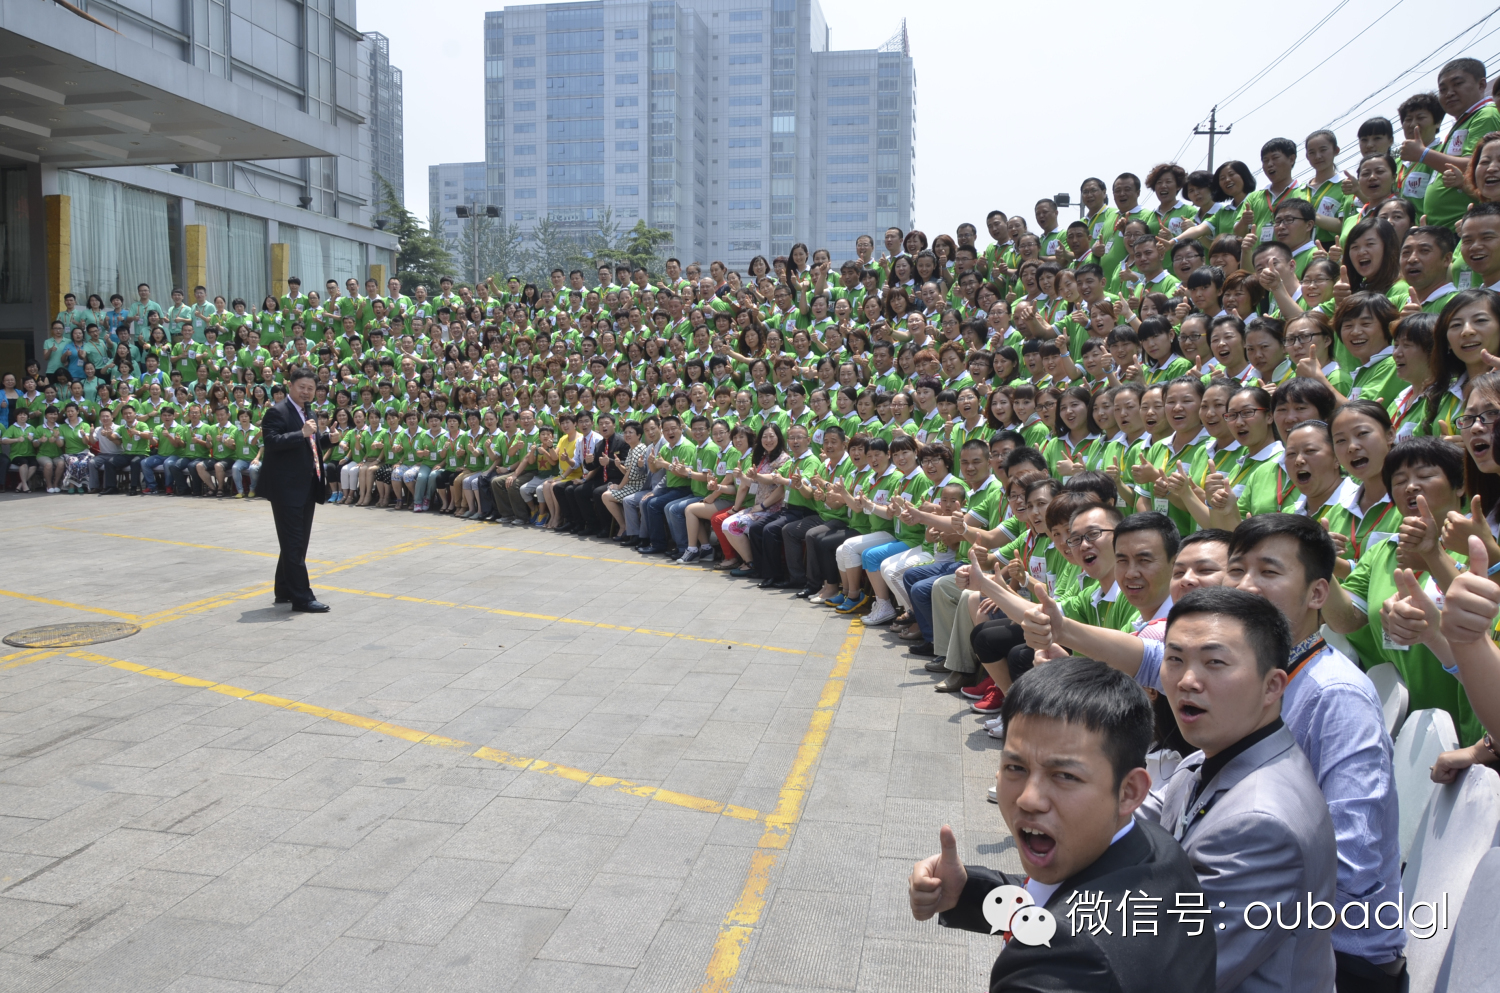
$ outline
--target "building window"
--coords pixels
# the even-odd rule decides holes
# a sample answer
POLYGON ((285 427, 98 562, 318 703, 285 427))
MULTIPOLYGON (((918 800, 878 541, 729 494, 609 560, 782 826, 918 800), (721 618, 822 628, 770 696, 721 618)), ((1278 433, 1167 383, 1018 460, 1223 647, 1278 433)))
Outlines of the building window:
POLYGON ((534 121, 529 123, 517 123, 513 125, 513 133, 519 134, 536 133, 536 125, 534 121))
POLYGON ((523 79, 513 79, 513 89, 518 90, 535 90, 537 81, 536 78, 527 78, 523 79))
POLYGON ((517 167, 512 170, 512 175, 517 178, 535 177, 536 173, 536 166, 528 166, 526 167, 517 167))
POLYGON ((841 135, 829 136, 828 145, 848 145, 852 144, 861 145, 867 145, 869 142, 869 134, 864 134, 860 135, 841 135))
POLYGON ((728 181, 730 189, 762 189, 762 183, 760 179, 733 179, 728 181))
POLYGON ((762 117, 730 117, 728 121, 730 127, 758 127, 762 126, 762 117))
POLYGON ((730 240, 729 245, 730 251, 747 252, 759 252, 763 246, 761 240, 730 240))
POLYGON ((762 56, 759 52, 752 54, 740 54, 730 55, 728 59, 729 64, 734 65, 748 65, 752 64, 757 65, 762 64, 762 56))
POLYGON ((639 172, 639 163, 616 163, 615 170, 615 174, 634 174, 639 172))
POLYGON ((848 76, 846 77, 833 77, 828 80, 828 85, 831 87, 868 86, 870 82, 870 76, 848 76))
POLYGON ((752 96, 734 96, 729 98, 728 102, 730 106, 762 106, 762 97, 759 95, 752 96))
POLYGON ((828 174, 827 179, 829 184, 868 184, 868 173, 865 174, 828 174))
POLYGON ((515 101, 513 104, 513 112, 534 112, 536 109, 536 100, 530 100, 528 101, 515 101))
POLYGON ((639 127, 638 118, 622 118, 615 121, 615 127, 617 130, 626 129, 636 129, 639 127))
POLYGON ((615 80, 616 85, 633 85, 638 84, 638 73, 616 73, 615 80))
POLYGON ((635 62, 639 61, 639 51, 616 51, 614 57, 615 63, 635 62))
POLYGON ((517 189, 512 192, 515 199, 536 199, 536 188, 525 188, 523 189, 517 189))
POLYGON ((827 195, 827 202, 832 203, 867 203, 869 197, 868 193, 838 193, 827 195))
POLYGON ((763 165, 763 159, 759 158, 731 158, 728 163, 730 169, 760 169, 763 165))
POLYGON ((841 155, 837 154, 829 155, 827 160, 829 165, 860 164, 867 164, 869 159, 868 153, 864 154, 845 154, 841 155))
POLYGON ((536 44, 536 37, 533 33, 528 35, 517 35, 512 37, 512 46, 531 46, 536 44))
POLYGON ((534 56, 518 57, 513 59, 513 66, 517 68, 526 68, 535 67, 536 63, 535 55, 534 56))
POLYGON ((760 32, 754 33, 738 33, 729 35, 729 42, 732 44, 742 44, 763 43, 763 36, 760 32))
POLYGON ((634 28, 616 29, 614 33, 615 40, 629 40, 638 39, 639 35, 638 29, 634 28))
POLYGON ((630 107, 635 107, 639 105, 639 98, 636 96, 617 96, 615 99, 615 108, 630 107))
POLYGON ((516 145, 512 146, 512 153, 517 156, 536 155, 536 145, 532 144, 526 145, 516 145))
POLYGON ((617 185, 615 188, 615 196, 635 196, 639 195, 639 189, 638 185, 617 185))
POLYGON ((759 75, 730 75, 729 82, 731 86, 753 85, 758 86, 763 84, 763 76, 759 75))
POLYGON ((860 95, 858 96, 831 96, 829 99, 829 106, 867 106, 870 98, 866 95, 860 95))
POLYGON ((762 201, 758 199, 753 200, 732 200, 728 201, 728 209, 733 210, 760 210, 762 207, 762 201))
POLYGON ((628 151, 639 151, 639 144, 638 140, 617 140, 615 143, 615 149, 617 152, 628 151))
POLYGON ((831 212, 826 215, 826 223, 867 223, 869 213, 838 212, 831 212))
POLYGON ((746 138, 732 138, 728 139, 728 146, 731 148, 758 148, 762 147, 762 138, 758 137, 748 137, 746 138))
POLYGON ((730 13, 729 21, 758 21, 762 20, 762 12, 759 10, 751 10, 747 11, 735 11, 730 13))
POLYGON ((849 116, 829 116, 828 121, 831 126, 868 126, 869 122, 869 115, 851 115, 849 116))

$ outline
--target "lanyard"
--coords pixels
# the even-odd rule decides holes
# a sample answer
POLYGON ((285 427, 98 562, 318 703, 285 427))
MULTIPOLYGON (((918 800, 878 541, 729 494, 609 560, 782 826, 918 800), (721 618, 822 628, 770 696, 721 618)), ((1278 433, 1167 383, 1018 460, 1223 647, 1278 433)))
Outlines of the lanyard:
POLYGON ((1288 669, 1288 683, 1297 676, 1309 660, 1326 648, 1326 644, 1323 638, 1319 637, 1313 644, 1308 647, 1305 651, 1292 661, 1288 669))

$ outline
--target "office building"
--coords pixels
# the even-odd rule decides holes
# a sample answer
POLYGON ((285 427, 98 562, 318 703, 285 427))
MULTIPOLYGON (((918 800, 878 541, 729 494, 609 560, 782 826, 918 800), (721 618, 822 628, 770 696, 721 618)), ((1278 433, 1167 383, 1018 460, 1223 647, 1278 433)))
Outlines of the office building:
POLYGON ((672 0, 597 0, 583 3, 515 5, 485 15, 486 180, 490 196, 526 232, 543 217, 581 236, 595 229, 606 208, 623 230, 641 219, 674 235, 666 253, 702 261, 718 258, 742 269, 753 255, 786 254, 797 241, 852 253, 856 234, 911 225, 915 78, 904 29, 880 49, 830 51, 831 31, 816 0, 707 0, 689 6, 672 0))
POLYGON ((381 217, 380 208, 383 194, 380 182, 381 177, 392 185, 398 204, 405 205, 404 188, 403 88, 402 71, 389 63, 389 37, 377 32, 367 32, 364 37, 370 44, 370 93, 369 116, 372 152, 372 187, 371 202, 375 205, 377 220, 381 217))
POLYGON ((136 296, 137 282, 150 283, 154 299, 167 303, 172 286, 206 285, 214 293, 256 301, 295 274, 311 289, 329 278, 384 276, 393 269, 396 238, 374 226, 373 169, 377 141, 371 124, 373 44, 357 29, 353 0, 244 0, 167 4, 139 0, 98 0, 71 8, 51 3, 0 3, 0 371, 20 371, 28 354, 40 354, 40 340, 64 293, 136 296))
POLYGON ((428 167, 428 180, 429 198, 428 223, 430 230, 441 235, 450 246, 456 243, 462 232, 464 223, 457 215, 456 208, 461 205, 470 206, 477 204, 482 207, 490 201, 486 181, 486 169, 484 161, 464 163, 442 163, 428 167))

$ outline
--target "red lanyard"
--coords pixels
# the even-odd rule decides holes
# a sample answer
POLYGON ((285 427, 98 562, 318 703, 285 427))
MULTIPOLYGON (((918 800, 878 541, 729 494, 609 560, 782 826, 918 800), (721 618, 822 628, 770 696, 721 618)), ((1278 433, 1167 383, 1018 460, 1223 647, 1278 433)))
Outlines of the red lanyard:
POLYGON ((1284 487, 1285 482, 1290 478, 1282 466, 1278 466, 1276 471, 1277 477, 1277 505, 1279 511, 1288 492, 1284 487))

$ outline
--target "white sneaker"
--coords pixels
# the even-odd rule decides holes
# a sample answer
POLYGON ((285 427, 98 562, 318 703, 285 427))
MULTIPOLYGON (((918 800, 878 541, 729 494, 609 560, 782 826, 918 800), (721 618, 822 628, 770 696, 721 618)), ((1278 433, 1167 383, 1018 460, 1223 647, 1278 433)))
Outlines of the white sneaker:
POLYGON ((862 623, 866 626, 876 626, 890 623, 896 617, 896 612, 890 601, 877 599, 871 613, 864 618, 862 623))
POLYGON ((1003 722, 1001 717, 998 716, 985 720, 984 725, 987 729, 993 728, 997 729, 1001 727, 1003 722))
POLYGON ((689 546, 680 558, 676 560, 677 564, 690 564, 694 562, 700 554, 696 546, 689 546))
POLYGON ((996 739, 1004 739, 1003 721, 999 718, 995 718, 994 720, 986 723, 986 731, 989 736, 996 739))
POLYGON ((987 798, 988 802, 998 804, 997 787, 991 784, 987 791, 987 798))

